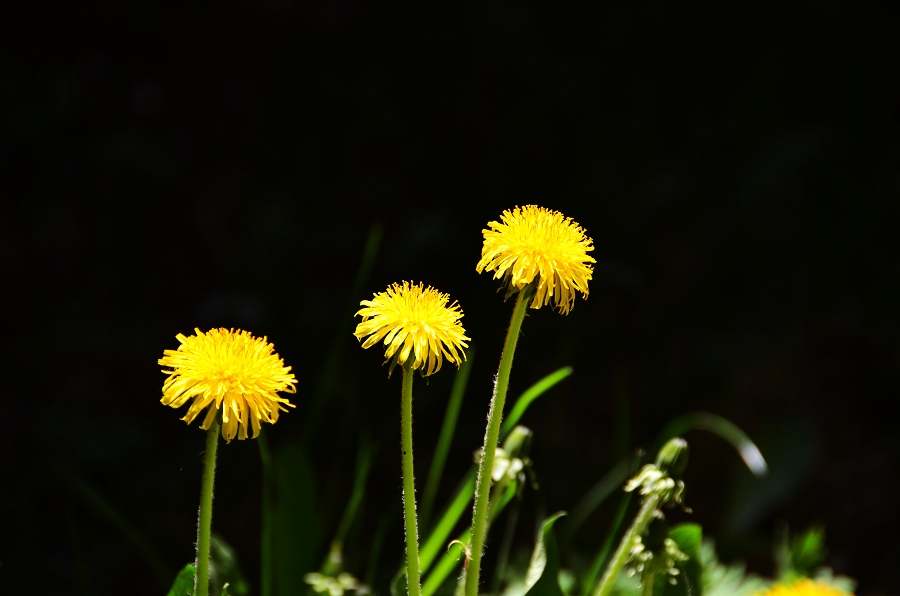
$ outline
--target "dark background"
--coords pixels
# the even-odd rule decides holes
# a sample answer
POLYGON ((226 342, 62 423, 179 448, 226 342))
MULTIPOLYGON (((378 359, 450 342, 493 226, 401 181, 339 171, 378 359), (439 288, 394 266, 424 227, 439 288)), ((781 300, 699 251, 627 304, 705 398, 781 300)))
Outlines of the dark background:
MULTIPOLYGON (((477 353, 442 496, 448 495, 480 444, 490 388, 510 310, 490 276, 475 274, 483 227, 506 209, 531 202, 559 210, 579 222, 594 240, 596 264, 589 297, 564 318, 547 308, 530 312, 516 358, 511 396, 560 366, 572 364, 576 374, 534 405, 523 422, 536 431, 532 456, 541 486, 522 518, 522 548, 528 548, 537 515, 569 508, 623 456, 652 442, 669 419, 698 409, 727 416, 758 442, 773 469, 767 480, 755 481, 732 449, 713 436, 692 432, 687 501, 726 561, 741 557, 758 573, 772 573, 771 545, 785 521, 793 531, 824 523, 832 568, 859 579, 858 594, 897 594, 898 425, 890 412, 898 395, 898 190, 897 4, 792 1, 770 11, 757 4, 602 3, 589 9, 508 2, 420 7, 271 0, 173 8, 154 2, 86 2, 6 19, 12 34, 0 56, 0 259, 3 275, 3 387, 1 593, 161 594, 176 570, 192 558, 203 433, 158 403, 163 378, 156 360, 195 327, 239 327, 267 336, 300 380, 295 409, 267 431, 271 445, 304 444, 317 482, 315 564, 295 569, 297 577, 317 566, 346 500, 360 436, 378 444, 367 499, 347 550, 348 569, 362 577, 371 536, 386 511, 397 518, 386 539, 375 588, 382 594, 402 552, 397 439, 400 378, 387 379, 379 350, 361 351, 352 333, 357 302, 401 279, 422 280, 459 300, 477 353), (372 268, 354 289, 366 239, 380 237, 372 268)), ((214 529, 235 547, 253 585, 259 573, 259 462, 254 441, 221 445, 214 529)), ((416 387, 416 436, 422 481, 453 376, 451 367, 416 387)), ((594 555, 612 514, 602 509, 575 535, 566 564, 594 555)))

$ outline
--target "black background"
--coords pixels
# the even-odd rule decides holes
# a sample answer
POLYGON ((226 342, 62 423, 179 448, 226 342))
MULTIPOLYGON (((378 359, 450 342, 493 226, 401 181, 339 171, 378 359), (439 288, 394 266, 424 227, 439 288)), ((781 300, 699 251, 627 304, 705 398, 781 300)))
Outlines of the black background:
MULTIPOLYGON (((358 437, 370 436, 380 445, 357 540, 363 542, 384 510, 398 516, 385 547, 383 582, 403 552, 399 521, 398 376, 388 380, 377 349, 362 351, 352 336, 356 303, 397 280, 422 280, 459 300, 477 353, 443 493, 448 494, 480 443, 491 384, 511 308, 488 275, 476 275, 483 226, 514 205, 536 203, 574 217, 595 241, 597 263, 589 297, 564 318, 547 308, 529 312, 513 371, 512 396, 560 366, 572 364, 576 374, 534 405, 523 422, 535 430, 533 457, 541 487, 521 536, 527 549, 537 514, 570 508, 621 456, 652 442, 668 420, 696 409, 725 415, 757 440, 773 469, 769 479, 755 482, 725 442, 692 432, 687 502, 727 560, 741 556, 759 573, 772 573, 771 546, 781 524, 826 526, 830 566, 859 580, 858 594, 897 593, 898 436, 892 409, 898 394, 898 190, 897 5, 791 1, 771 10, 750 2, 685 6, 666 2, 598 3, 591 7, 499 2, 421 6, 271 0, 171 7, 153 2, 81 2, 6 19, 7 43, 0 57, 0 244, 4 283, 2 511, 0 590, 4 593, 160 594, 169 586, 145 568, 112 526, 89 507, 77 486, 91 486, 140 532, 172 573, 191 560, 203 433, 158 403, 163 376, 155 361, 195 327, 240 327, 269 338, 301 382, 294 409, 267 432, 274 445, 305 436, 322 488, 322 536, 332 531, 348 493, 358 437), (382 231, 374 266, 358 295, 351 295, 368 233, 382 231), (337 354, 335 382, 319 386, 328 353, 337 354), (314 424, 310 396, 318 386, 328 400, 314 424)), ((258 576, 259 468, 255 443, 221 445, 215 530, 235 546, 252 581, 258 576)), ((429 461, 453 367, 416 386, 417 461, 429 461)), ((610 518, 601 511, 576 535, 569 557, 593 556, 610 518)), ((348 546, 348 561, 363 569, 365 551, 348 546)))

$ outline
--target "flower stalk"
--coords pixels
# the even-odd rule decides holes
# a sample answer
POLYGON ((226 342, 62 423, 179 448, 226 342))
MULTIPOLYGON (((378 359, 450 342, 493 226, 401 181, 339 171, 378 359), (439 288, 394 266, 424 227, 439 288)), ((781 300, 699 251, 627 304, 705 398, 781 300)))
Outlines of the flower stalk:
POLYGON ((653 596, 655 579, 655 571, 649 570, 642 578, 642 587, 643 596, 653 596))
POLYGON ((407 549, 407 587, 410 596, 417 596, 421 593, 413 457, 412 424, 412 392, 413 374, 417 370, 426 377, 438 371, 445 359, 457 365, 464 361, 468 338, 460 321, 464 313, 456 302, 448 304, 449 296, 431 287, 405 281, 401 284, 393 284, 384 292, 375 293, 372 299, 360 301, 362 308, 355 315, 363 317, 354 333, 365 349, 382 342, 385 346, 385 357, 391 364, 388 375, 399 364, 403 371, 401 409, 401 436, 404 520, 407 549))
POLYGON ((407 551, 407 583, 409 596, 419 596, 421 590, 419 564, 419 555, 416 512, 412 430, 412 387, 414 370, 408 361, 403 367, 401 410, 401 439, 404 517, 407 551))
POLYGON ((216 457, 220 424, 217 416, 207 431, 207 436, 202 479, 198 526, 196 569, 194 592, 195 596, 208 596, 209 584, 209 556, 211 536, 211 526, 213 495, 216 457))
POLYGON ((653 518, 656 511, 660 504, 661 499, 659 494, 650 494, 643 500, 641 508, 630 527, 622 538, 616 551, 602 577, 594 596, 607 596, 611 593, 613 586, 629 557, 631 547, 653 518))
MULTIPOLYGON (((194 588, 194 596, 207 596, 209 589, 209 559, 216 452, 220 432, 227 443, 236 438, 242 440, 260 435, 262 422, 276 423, 280 412, 295 406, 277 393, 284 391, 296 393, 296 378, 265 337, 258 338, 243 330, 218 328, 203 332, 197 327, 193 336, 177 335, 180 346, 174 350, 164 350, 164 356, 158 361, 167 377, 163 385, 161 404, 175 408, 191 403, 183 419, 188 424, 204 412, 200 428, 207 431, 207 437, 201 486, 194 588)), ((263 592, 268 588, 266 540, 264 539, 263 592)), ((268 473, 268 450, 261 444, 266 477, 268 473)), ((264 503, 267 495, 269 479, 265 478, 264 503)))
MULTIPOLYGON (((629 480, 624 489, 627 492, 638 490, 642 497, 642 505, 632 524, 622 538, 593 596, 608 596, 611 592, 616 579, 628 561, 632 548, 653 520, 662 514, 657 512, 664 506, 670 507, 684 503, 684 483, 680 479, 687 465, 688 453, 688 444, 680 436, 669 440, 659 451, 655 463, 645 465, 634 477, 629 480)), ((645 585, 649 583, 652 591, 653 573, 649 573, 649 578, 641 578, 645 585)))
POLYGON ((530 296, 535 288, 530 284, 518 292, 506 339, 490 404, 482 458, 476 475, 475 500, 471 538, 467 551, 470 555, 466 575, 465 596, 477 596, 478 590, 481 558, 488 524, 488 507, 490 499, 490 485, 509 380, 514 354, 530 296))

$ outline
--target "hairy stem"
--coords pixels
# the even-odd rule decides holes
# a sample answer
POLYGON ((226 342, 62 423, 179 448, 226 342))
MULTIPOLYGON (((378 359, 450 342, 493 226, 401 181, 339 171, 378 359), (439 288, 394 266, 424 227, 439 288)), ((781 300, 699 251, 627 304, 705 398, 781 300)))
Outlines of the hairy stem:
POLYGON ((416 514, 414 469, 413 462, 412 419, 412 387, 414 370, 407 362, 403 368, 401 415, 401 438, 402 460, 404 517, 407 549, 407 583, 409 596, 419 596, 421 589, 420 584, 419 555, 416 514))
POLYGON ((217 417, 207 431, 207 437, 202 480, 198 527, 196 570, 194 592, 195 596, 208 596, 209 584, 209 559, 213 494, 216 457, 220 424, 217 417))
POLYGON ((472 532, 468 550, 470 557, 466 574, 465 596, 477 596, 478 592, 481 559, 488 522, 488 511, 491 477, 493 468, 495 452, 497 446, 514 353, 530 295, 533 289, 530 285, 518 292, 499 367, 494 392, 490 403, 483 452, 476 479, 472 532))

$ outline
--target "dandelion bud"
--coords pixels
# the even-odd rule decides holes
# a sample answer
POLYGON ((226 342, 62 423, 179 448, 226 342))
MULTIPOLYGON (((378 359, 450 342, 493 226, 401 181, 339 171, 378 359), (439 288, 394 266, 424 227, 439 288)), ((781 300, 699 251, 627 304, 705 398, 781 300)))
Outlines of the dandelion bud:
POLYGON ((679 436, 670 440, 659 450, 656 461, 656 465, 662 473, 676 480, 680 479, 686 469, 688 458, 688 445, 686 441, 679 436))
POLYGON ((513 429, 503 443, 503 450, 508 454, 510 458, 523 458, 527 457, 530 451, 532 441, 533 433, 529 428, 517 424, 513 429))

